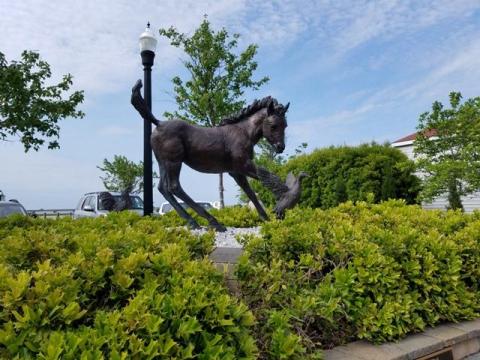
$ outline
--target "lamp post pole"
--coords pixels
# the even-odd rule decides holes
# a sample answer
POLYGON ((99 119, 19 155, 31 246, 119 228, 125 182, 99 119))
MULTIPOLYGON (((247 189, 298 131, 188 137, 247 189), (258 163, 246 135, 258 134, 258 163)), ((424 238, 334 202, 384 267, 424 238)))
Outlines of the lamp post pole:
MULTIPOLYGON (((154 62, 156 42, 157 42, 150 29, 150 24, 148 23, 145 31, 140 37, 140 41, 141 57, 144 68, 144 97, 146 104, 151 112, 152 107, 151 84, 151 70, 154 62)), ((152 167, 152 152, 150 140, 152 129, 152 125, 149 120, 144 119, 144 174, 144 217, 153 214, 153 190, 152 167)))

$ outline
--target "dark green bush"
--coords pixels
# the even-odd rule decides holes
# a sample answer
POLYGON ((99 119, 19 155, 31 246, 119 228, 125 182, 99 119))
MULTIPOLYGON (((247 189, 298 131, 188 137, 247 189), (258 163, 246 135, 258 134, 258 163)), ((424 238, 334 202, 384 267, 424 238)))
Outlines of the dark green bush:
POLYGON ((397 200, 375 205, 359 202, 356 206, 349 202, 328 210, 297 209, 288 212, 285 221, 271 221, 262 227, 263 237, 246 237, 245 253, 241 258, 237 271, 243 296, 258 320, 259 345, 265 357, 276 359, 286 354, 286 348, 291 351, 285 358, 315 358, 321 349, 356 339, 366 339, 377 343, 400 338, 409 333, 422 331, 425 327, 448 321, 458 321, 478 317, 480 313, 480 222, 477 215, 465 215, 459 212, 426 211, 397 200))
MULTIPOLYGON (((366 144, 354 147, 343 146, 318 149, 309 154, 299 155, 289 160, 283 165, 272 163, 261 163, 260 165, 269 167, 281 177, 285 178, 288 172, 293 171, 296 175, 301 171, 306 171, 311 176, 303 180, 303 190, 300 205, 324 209, 336 206, 348 200, 355 201, 365 201, 373 193, 374 202, 391 199, 405 199, 408 204, 416 203, 420 185, 419 180, 414 174, 414 164, 400 151, 387 145, 366 144)), ((252 181, 252 185, 263 202, 270 207, 275 203, 274 198, 270 191, 256 181, 252 181)))
POLYGON ((159 219, 149 219, 126 213, 112 214, 105 218, 74 220, 69 219, 45 220, 14 217, 0 222, 0 358, 53 359, 142 359, 165 358, 187 359, 191 358, 206 359, 219 358, 223 359, 256 358, 256 346, 251 334, 254 318, 246 306, 230 296, 223 285, 223 279, 206 257, 213 247, 213 233, 198 236, 180 228, 167 229, 159 219))

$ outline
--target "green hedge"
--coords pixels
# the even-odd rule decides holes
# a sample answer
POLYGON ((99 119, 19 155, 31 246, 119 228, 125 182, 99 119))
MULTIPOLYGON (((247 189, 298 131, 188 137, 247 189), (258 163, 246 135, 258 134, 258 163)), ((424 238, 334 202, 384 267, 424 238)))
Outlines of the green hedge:
MULTIPOLYGON (((261 161, 259 165, 268 167, 284 179, 290 170, 297 174, 301 171, 306 171, 311 176, 303 180, 302 193, 300 205, 311 207, 328 208, 333 207, 348 200, 355 201, 366 201, 372 193, 374 202, 378 202, 390 199, 404 199, 410 204, 416 203, 420 185, 419 179, 414 175, 415 170, 413 162, 398 150, 387 145, 365 144, 354 147, 344 146, 319 149, 309 154, 300 155, 293 158, 283 164, 261 161)), ((264 203, 269 206, 273 206, 275 201, 271 192, 256 181, 252 181, 252 186, 264 203)))
POLYGON ((257 329, 258 343, 264 357, 273 359, 286 358, 315 358, 320 356, 319 350, 357 339, 365 339, 378 343, 396 339, 442 322, 470 319, 480 316, 480 215, 463 215, 457 212, 426 211, 417 206, 408 206, 398 200, 375 205, 360 203, 354 205, 350 202, 328 210, 297 209, 288 212, 285 220, 266 223, 262 229, 262 237, 245 237, 245 253, 241 258, 237 271, 243 297, 258 319, 257 329))
MULTIPOLYGON (((223 277, 205 256, 213 250, 213 232, 198 236, 178 226, 182 224, 174 214, 149 219, 126 213, 112 214, 105 218, 73 220, 69 219, 49 220, 15 217, 0 220, 0 358, 81 359, 151 359, 155 358, 198 359, 317 359, 322 357, 322 349, 357 339, 366 339, 377 343, 396 339, 442 322, 470 319, 480 316, 480 213, 469 215, 458 212, 427 211, 397 200, 375 205, 362 202, 355 204, 349 202, 327 210, 297 208, 287 213, 284 221, 273 220, 262 225, 262 237, 244 236, 245 250, 237 269, 242 299, 230 296, 223 283, 223 277)), ((256 225, 259 218, 250 210, 226 209, 215 214, 228 225, 256 225)))
POLYGON ((256 358, 257 349, 251 332, 254 321, 253 315, 246 306, 230 296, 223 285, 223 279, 205 256, 213 249, 213 232, 198 237, 181 228, 166 228, 160 219, 146 219, 127 213, 112 214, 105 218, 74 220, 69 219, 47 220, 18 217, 0 220, 0 358, 45 359, 151 359, 155 358, 198 359, 223 359, 256 358))

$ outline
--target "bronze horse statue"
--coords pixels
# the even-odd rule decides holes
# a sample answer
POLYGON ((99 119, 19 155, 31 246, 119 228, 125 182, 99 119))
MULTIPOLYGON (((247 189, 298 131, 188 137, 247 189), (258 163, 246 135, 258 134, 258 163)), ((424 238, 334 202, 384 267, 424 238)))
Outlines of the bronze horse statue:
POLYGON ((208 220, 210 226, 219 231, 226 231, 225 227, 203 208, 190 198, 181 187, 179 179, 182 163, 198 171, 206 173, 217 173, 228 172, 242 189, 253 203, 262 219, 267 220, 268 216, 248 183, 247 176, 256 179, 260 179, 253 161, 254 149, 255 144, 263 137, 271 144, 277 153, 281 153, 285 148, 285 129, 287 125, 285 117, 289 104, 285 106, 272 97, 266 97, 260 100, 256 100, 249 106, 244 108, 237 113, 222 120, 218 127, 202 127, 180 120, 158 121, 148 108, 140 92, 143 83, 139 79, 132 89, 131 103, 144 119, 153 123, 157 127, 152 131, 151 142, 152 149, 159 165, 160 177, 158 188, 160 192, 164 197, 174 208, 181 217, 185 219, 190 227, 195 228, 200 227, 197 223, 176 200, 175 196, 183 201, 197 213, 208 220))

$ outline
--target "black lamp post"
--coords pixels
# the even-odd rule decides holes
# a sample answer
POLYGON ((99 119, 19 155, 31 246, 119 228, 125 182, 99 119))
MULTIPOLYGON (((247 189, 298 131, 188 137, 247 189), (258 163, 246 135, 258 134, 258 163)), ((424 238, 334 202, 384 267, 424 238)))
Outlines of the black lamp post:
MULTIPOLYGON (((154 63, 155 52, 157 41, 150 28, 150 23, 148 23, 145 31, 140 36, 139 42, 140 46, 142 62, 144 69, 144 98, 149 109, 151 110, 152 106, 151 91, 151 69, 154 63)), ((152 152, 150 140, 151 136, 151 124, 148 120, 144 120, 144 192, 144 216, 151 215, 153 211, 153 190, 152 167, 152 152)))

